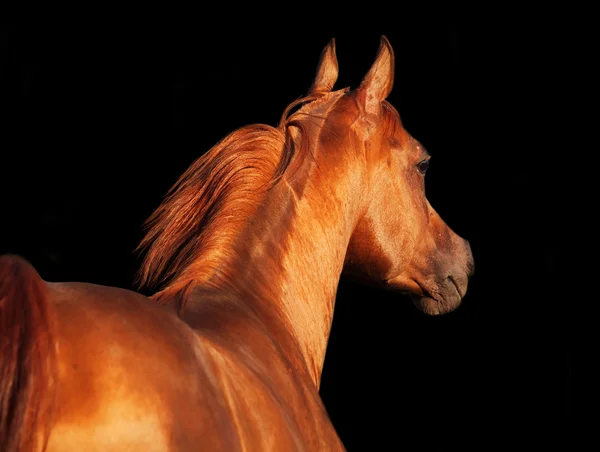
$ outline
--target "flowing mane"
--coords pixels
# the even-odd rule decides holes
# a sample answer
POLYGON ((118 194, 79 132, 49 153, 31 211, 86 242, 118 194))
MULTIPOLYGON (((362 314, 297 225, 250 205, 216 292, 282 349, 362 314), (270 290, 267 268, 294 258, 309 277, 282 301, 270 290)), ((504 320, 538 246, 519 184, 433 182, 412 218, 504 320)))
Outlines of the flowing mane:
POLYGON ((247 222, 248 217, 256 208, 261 195, 276 184, 288 169, 296 153, 291 134, 291 128, 304 129, 303 119, 315 117, 305 111, 303 107, 309 104, 318 104, 332 97, 332 93, 315 93, 292 102, 285 110, 277 128, 260 123, 239 128, 222 139, 206 153, 194 161, 171 188, 160 205, 145 223, 146 233, 136 251, 147 250, 137 277, 138 287, 147 288, 163 285, 151 298, 167 301, 174 298, 184 303, 185 291, 192 279, 209 282, 211 276, 228 257, 229 245, 247 222))

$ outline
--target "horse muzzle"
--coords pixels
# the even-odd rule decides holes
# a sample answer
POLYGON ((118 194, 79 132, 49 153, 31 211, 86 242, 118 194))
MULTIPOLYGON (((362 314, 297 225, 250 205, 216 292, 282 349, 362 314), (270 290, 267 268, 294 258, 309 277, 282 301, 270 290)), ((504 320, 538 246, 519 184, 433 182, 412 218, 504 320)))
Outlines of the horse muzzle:
POLYGON ((417 282, 421 293, 411 293, 410 297, 416 307, 423 312, 430 315, 439 315, 451 312, 457 308, 461 303, 466 294, 469 281, 474 272, 474 261, 470 246, 468 241, 464 240, 464 253, 465 259, 457 265, 454 265, 450 272, 444 278, 435 278, 431 281, 424 283, 417 282))

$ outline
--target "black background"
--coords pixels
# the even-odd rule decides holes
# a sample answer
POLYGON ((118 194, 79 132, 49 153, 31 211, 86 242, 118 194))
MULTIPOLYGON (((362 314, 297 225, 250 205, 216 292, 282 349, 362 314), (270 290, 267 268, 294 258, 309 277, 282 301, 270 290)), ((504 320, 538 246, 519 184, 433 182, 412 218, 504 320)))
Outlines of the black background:
POLYGON ((132 252, 142 237, 142 223, 157 206, 166 191, 189 164, 228 132, 248 123, 276 124, 286 105, 307 92, 321 51, 331 37, 336 37, 340 74, 336 87, 356 87, 375 57, 381 34, 387 35, 396 53, 396 83, 389 99, 400 112, 406 129, 424 144, 433 157, 427 179, 428 199, 450 226, 471 242, 477 269, 462 307, 447 316, 432 318, 419 313, 406 298, 362 286, 342 278, 320 393, 348 451, 403 447, 407 450, 453 450, 468 447, 486 450, 500 444, 556 444, 571 419, 571 388, 570 309, 561 283, 566 247, 559 207, 565 208, 558 160, 547 140, 547 128, 560 129, 551 112, 560 92, 553 63, 564 48, 557 14, 538 19, 513 12, 423 9, 371 19, 358 12, 330 18, 312 12, 292 26, 287 15, 242 23, 246 12, 237 12, 237 25, 205 10, 198 21, 155 26, 144 20, 96 25, 10 25, 0 29, 1 194, 0 252, 20 253, 34 264, 43 278, 50 281, 78 280, 130 288, 141 257, 132 252))

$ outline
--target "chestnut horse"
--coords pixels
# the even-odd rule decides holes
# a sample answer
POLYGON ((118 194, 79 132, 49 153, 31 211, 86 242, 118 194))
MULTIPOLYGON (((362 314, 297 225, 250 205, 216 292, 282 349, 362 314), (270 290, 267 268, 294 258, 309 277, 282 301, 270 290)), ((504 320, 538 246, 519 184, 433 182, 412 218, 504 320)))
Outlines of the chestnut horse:
POLYGON ((469 244, 452 231, 427 201, 423 185, 430 155, 403 127, 398 113, 386 99, 394 82, 394 51, 383 36, 374 62, 357 89, 332 90, 339 72, 333 39, 323 50, 309 94, 288 106, 278 126, 252 125, 233 131, 187 169, 148 221, 147 235, 139 246, 147 252, 139 274, 140 287, 159 285, 160 290, 150 298, 133 291, 78 282, 52 283, 42 280, 34 268, 22 258, 8 254, 0 258, 0 443, 4 451, 97 451, 101 450, 186 451, 344 450, 318 393, 339 279, 344 270, 411 296, 418 308, 431 315, 449 312, 459 306, 474 266, 469 244))

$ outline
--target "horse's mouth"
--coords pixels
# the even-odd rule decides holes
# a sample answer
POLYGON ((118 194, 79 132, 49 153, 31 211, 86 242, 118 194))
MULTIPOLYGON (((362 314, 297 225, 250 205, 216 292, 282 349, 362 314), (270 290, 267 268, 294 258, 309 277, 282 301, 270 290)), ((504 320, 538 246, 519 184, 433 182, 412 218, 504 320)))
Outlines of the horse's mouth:
POLYGON ((466 293, 468 281, 468 275, 461 279, 461 276, 449 275, 442 281, 438 281, 433 278, 422 278, 399 276, 385 281, 385 287, 389 290, 408 295, 418 309, 426 314, 435 316, 448 313, 456 309, 461 303, 462 299, 466 293))
POLYGON ((450 312, 455 309, 456 306, 449 309, 445 303, 441 302, 434 298, 426 296, 422 296, 411 294, 410 293, 410 297, 416 307, 421 311, 426 314, 433 316, 444 314, 450 312))
POLYGON ((431 290, 427 289, 424 285, 417 283, 422 293, 411 293, 410 297, 416 307, 427 315, 439 315, 451 312, 457 308, 461 303, 465 291, 461 290, 460 286, 452 276, 448 276, 448 282, 439 288, 435 293, 431 290))

